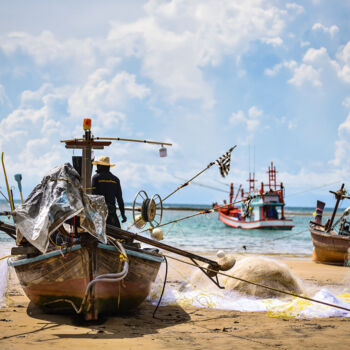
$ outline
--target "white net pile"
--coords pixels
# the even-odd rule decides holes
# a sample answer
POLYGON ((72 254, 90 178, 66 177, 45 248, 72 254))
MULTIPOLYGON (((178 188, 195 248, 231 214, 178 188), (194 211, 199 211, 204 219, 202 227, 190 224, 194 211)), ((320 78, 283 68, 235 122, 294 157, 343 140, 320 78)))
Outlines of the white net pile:
MULTIPOLYGON (((186 276, 182 271, 178 270, 176 272, 181 281, 167 283, 161 305, 178 305, 182 307, 190 306, 224 310, 233 310, 243 312, 267 312, 270 317, 297 317, 302 318, 325 317, 350 317, 350 312, 295 297, 287 297, 279 293, 275 293, 262 288, 254 286, 229 278, 220 278, 221 283, 226 289, 218 289, 201 271, 197 270, 190 276, 186 276)), ((302 287, 301 283, 290 271, 286 265, 271 259, 251 257, 240 260, 228 273, 229 274, 279 289, 287 290, 328 303, 344 307, 350 309, 350 293, 334 292, 324 288, 308 295, 307 291, 302 287)), ((154 304, 158 303, 163 281, 162 273, 160 272, 149 297, 150 301, 154 304)))

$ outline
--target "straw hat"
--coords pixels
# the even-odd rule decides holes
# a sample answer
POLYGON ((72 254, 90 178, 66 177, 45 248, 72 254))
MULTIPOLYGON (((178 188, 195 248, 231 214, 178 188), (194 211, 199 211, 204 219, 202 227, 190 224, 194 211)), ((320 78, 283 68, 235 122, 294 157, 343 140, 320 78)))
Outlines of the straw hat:
POLYGON ((116 165, 114 164, 110 164, 110 158, 106 156, 99 156, 97 160, 92 162, 92 164, 97 165, 102 165, 106 166, 113 167, 116 165))

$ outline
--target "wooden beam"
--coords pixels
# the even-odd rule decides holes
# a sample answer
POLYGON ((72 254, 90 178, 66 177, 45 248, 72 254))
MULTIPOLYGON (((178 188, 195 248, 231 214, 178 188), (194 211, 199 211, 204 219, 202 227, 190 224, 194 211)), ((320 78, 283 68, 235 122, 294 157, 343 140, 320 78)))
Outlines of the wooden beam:
POLYGON ((118 238, 127 238, 136 240, 165 250, 188 258, 197 260, 206 263, 210 265, 212 269, 218 269, 220 268, 219 264, 215 261, 183 250, 177 248, 148 238, 128 231, 122 229, 111 225, 106 225, 106 229, 107 233, 113 237, 118 238))
POLYGON ((68 140, 70 141, 65 141, 65 147, 68 148, 82 149, 90 147, 90 148, 97 149, 102 149, 107 146, 110 146, 112 142, 102 141, 90 141, 68 140))

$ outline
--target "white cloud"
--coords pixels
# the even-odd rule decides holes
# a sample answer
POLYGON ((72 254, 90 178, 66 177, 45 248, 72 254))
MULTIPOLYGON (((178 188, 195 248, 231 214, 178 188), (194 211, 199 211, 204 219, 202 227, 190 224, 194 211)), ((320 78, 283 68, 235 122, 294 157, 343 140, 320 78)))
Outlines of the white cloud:
POLYGON ((237 112, 232 113, 231 117, 229 119, 230 124, 234 125, 243 124, 249 133, 253 133, 257 130, 261 123, 261 119, 263 115, 263 111, 256 107, 257 106, 253 106, 248 110, 247 115, 241 110, 237 112))
POLYGON ((303 63, 294 69, 293 76, 292 78, 288 80, 288 83, 301 87, 305 82, 310 82, 312 85, 317 87, 322 86, 322 84, 320 80, 320 71, 314 69, 311 65, 307 65, 303 63))
POLYGON ((291 130, 296 128, 297 126, 297 122, 295 120, 292 120, 288 121, 288 129, 291 130))
POLYGON ((271 68, 265 69, 265 75, 274 76, 280 72, 282 68, 286 68, 290 70, 293 75, 288 81, 289 83, 300 87, 307 83, 317 87, 323 86, 323 81, 329 81, 332 79, 337 78, 348 84, 350 83, 350 40, 344 46, 340 47, 334 59, 329 56, 328 50, 324 47, 320 47, 319 49, 313 48, 309 48, 305 53, 300 64, 293 60, 280 62, 271 68))
POLYGON ((114 23, 107 39, 128 55, 143 57, 143 73, 170 92, 169 97, 172 102, 183 97, 194 99, 204 99, 208 107, 214 103, 211 88, 204 83, 201 67, 209 65, 216 65, 220 63, 224 55, 238 55, 246 51, 252 41, 260 40, 273 45, 279 45, 283 42, 279 35, 284 27, 283 18, 287 12, 257 0, 250 0, 243 3, 222 0, 218 1, 197 2, 193 1, 174 1, 170 2, 156 1, 149 2, 145 8, 147 13, 146 17, 131 24, 114 23))
POLYGON ((330 59, 326 48, 324 47, 319 48, 321 49, 316 49, 312 48, 308 49, 303 58, 303 62, 307 63, 323 65, 329 63, 330 59))
POLYGON ((316 23, 312 26, 312 30, 317 31, 315 30, 320 30, 328 34, 333 38, 338 31, 339 31, 339 27, 335 25, 328 27, 320 23, 316 23))
POLYGON ((268 1, 256 0, 248 0, 244 2, 236 2, 229 0, 209 0, 205 2, 175 0, 171 1, 153 0, 145 4, 143 17, 130 22, 111 22, 111 28, 107 37, 60 40, 50 31, 44 31, 37 36, 21 32, 0 36, 0 48, 8 55, 13 55, 19 51, 31 56, 38 65, 57 64, 68 64, 75 67, 69 73, 79 76, 81 70, 93 70, 102 64, 107 64, 108 57, 116 57, 119 62, 132 56, 140 60, 142 74, 159 87, 158 93, 170 102, 174 102, 184 98, 203 101, 204 107, 212 107, 215 103, 212 88, 204 79, 202 68, 206 66, 217 66, 225 56, 238 56, 246 52, 251 42, 262 41, 273 46, 282 45, 282 35, 288 10, 293 11, 298 7, 292 4, 287 6, 287 10, 278 8, 268 1))
POLYGON ((346 108, 350 109, 350 96, 346 97, 342 103, 346 108))
POLYGON ((324 46, 318 49, 313 48, 309 48, 304 55, 302 59, 302 62, 298 63, 295 61, 285 61, 265 70, 265 75, 274 76, 283 68, 289 69, 293 75, 287 82, 291 84, 300 87, 306 84, 310 84, 313 86, 318 87, 323 86, 322 80, 329 79, 337 76, 344 81, 350 82, 350 42, 349 45, 345 45, 340 51, 337 56, 339 60, 334 60, 330 58, 327 50, 324 46))
POLYGON ((347 44, 340 49, 337 55, 338 61, 339 62, 337 68, 338 77, 342 80, 347 83, 350 83, 350 40, 347 44))
POLYGON ((282 68, 285 68, 292 69, 297 66, 297 62, 293 60, 289 61, 285 61, 281 63, 277 64, 271 69, 267 68, 264 72, 265 75, 272 76, 276 75, 282 68))
POLYGON ((10 105, 10 101, 5 91, 4 85, 0 84, 0 106, 3 106, 10 105))
POLYGON ((111 113, 113 111, 120 108, 125 104, 127 100, 134 98, 138 99, 142 99, 150 94, 150 89, 144 85, 136 83, 136 76, 128 73, 124 71, 113 74, 107 69, 103 68, 97 70, 90 75, 85 85, 81 87, 76 88, 69 99, 69 111, 72 116, 81 117, 81 115, 103 115, 107 112, 111 113))
POLYGON ((263 38, 262 41, 263 42, 270 45, 275 47, 277 46, 281 46, 283 44, 283 40, 279 37, 274 37, 276 38, 263 38))
POLYGON ((96 46, 92 40, 88 38, 83 40, 72 39, 63 41, 58 40, 51 31, 43 31, 40 35, 36 36, 23 32, 13 32, 7 35, 0 37, 0 48, 8 55, 12 55, 19 51, 27 54, 33 57, 33 58, 38 65, 44 65, 55 62, 59 63, 63 61, 70 61, 73 59, 81 65, 93 66, 96 58, 95 54, 96 46))
POLYGON ((301 47, 311 46, 309 45, 312 44, 308 41, 301 41, 300 46, 301 47))
POLYGON ((295 3, 287 3, 286 6, 286 8, 290 10, 294 10, 297 14, 300 14, 304 12, 304 7, 295 3))
POLYGON ((338 138, 335 143, 335 155, 333 160, 331 160, 331 163, 338 167, 350 169, 350 163, 349 159, 350 145, 349 138, 350 140, 350 112, 344 122, 339 125, 338 130, 338 138))

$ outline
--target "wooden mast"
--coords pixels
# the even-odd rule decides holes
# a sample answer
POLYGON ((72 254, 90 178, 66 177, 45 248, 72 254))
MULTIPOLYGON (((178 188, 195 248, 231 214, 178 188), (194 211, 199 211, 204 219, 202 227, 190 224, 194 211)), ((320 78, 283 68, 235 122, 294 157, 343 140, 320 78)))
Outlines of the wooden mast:
MULTIPOLYGON (((91 192, 91 178, 92 166, 91 161, 92 149, 90 144, 87 145, 87 146, 82 149, 82 170, 81 179, 82 185, 86 193, 90 194, 91 192)), ((84 141, 91 141, 91 122, 90 120, 90 125, 87 125, 86 119, 84 119, 83 127, 85 132, 84 139, 84 141)))
POLYGON ((81 149, 82 151, 81 181, 82 187, 86 193, 90 194, 92 189, 91 186, 92 164, 92 149, 104 149, 105 146, 109 146, 111 143, 111 141, 95 141, 91 133, 91 119, 85 118, 83 122, 84 135, 82 139, 64 140, 60 142, 65 142, 65 147, 69 149, 81 149))
POLYGON ((337 192, 330 191, 330 193, 334 194, 336 199, 336 203, 333 211, 331 219, 327 222, 326 227, 326 232, 331 232, 329 231, 333 228, 332 227, 337 210, 340 202, 344 197, 345 193, 344 186, 345 186, 343 183, 340 189, 341 190, 335 191, 337 192))

